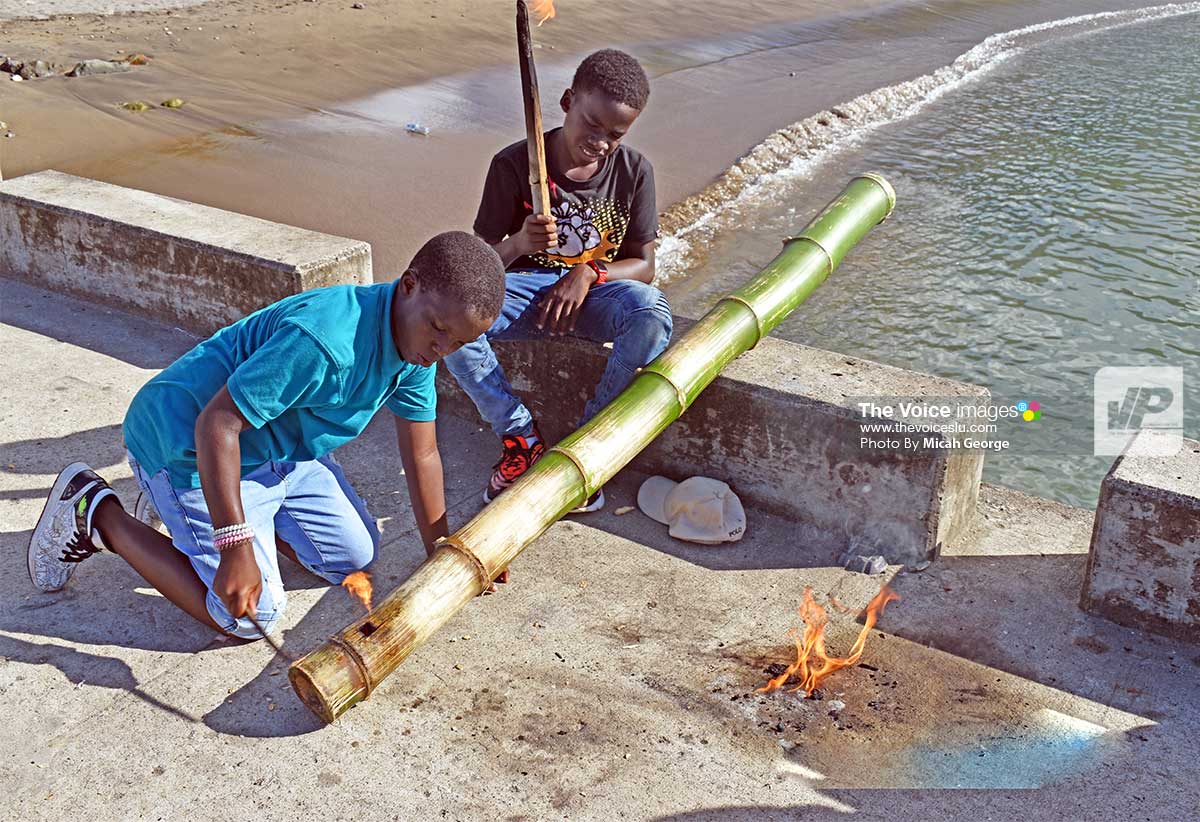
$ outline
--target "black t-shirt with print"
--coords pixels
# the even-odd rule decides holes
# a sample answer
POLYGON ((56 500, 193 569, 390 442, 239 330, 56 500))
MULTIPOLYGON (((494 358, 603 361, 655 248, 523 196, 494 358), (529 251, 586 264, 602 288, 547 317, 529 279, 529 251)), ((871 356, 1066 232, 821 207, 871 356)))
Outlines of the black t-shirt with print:
MULTIPOLYGON (((608 262, 633 256, 632 250, 656 238, 658 228, 653 170, 650 162, 636 150, 620 144, 616 151, 606 156, 596 174, 587 181, 575 182, 554 168, 548 169, 551 202, 560 244, 555 248, 518 258, 509 266, 510 270, 534 267, 567 268, 593 260, 608 262)), ((505 148, 492 158, 473 230, 491 245, 520 231, 525 218, 532 212, 527 143, 523 139, 505 148)), ((547 144, 558 128, 545 134, 547 144)))

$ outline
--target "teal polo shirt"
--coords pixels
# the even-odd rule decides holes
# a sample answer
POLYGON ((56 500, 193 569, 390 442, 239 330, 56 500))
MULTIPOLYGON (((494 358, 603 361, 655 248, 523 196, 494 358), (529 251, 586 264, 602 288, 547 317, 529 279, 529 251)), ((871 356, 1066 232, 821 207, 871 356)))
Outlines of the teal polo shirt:
POLYGON ((335 286, 304 292, 274 303, 215 333, 152 379, 136 395, 123 423, 125 445, 149 476, 165 468, 175 488, 199 488, 194 430, 200 412, 224 384, 251 427, 240 434, 242 476, 270 461, 304 461, 317 459, 358 436, 384 404, 397 416, 414 421, 432 421, 436 416, 435 368, 410 364, 401 359, 394 342, 389 320, 395 282, 366 286, 335 286))

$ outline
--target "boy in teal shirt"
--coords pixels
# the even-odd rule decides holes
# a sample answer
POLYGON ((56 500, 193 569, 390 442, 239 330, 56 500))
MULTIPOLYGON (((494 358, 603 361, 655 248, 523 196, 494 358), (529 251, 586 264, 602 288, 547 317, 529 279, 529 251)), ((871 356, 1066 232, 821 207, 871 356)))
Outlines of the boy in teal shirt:
POLYGON ((122 428, 132 470, 144 494, 153 502, 171 535, 169 539, 126 513, 108 484, 84 463, 73 463, 58 476, 29 545, 30 578, 42 591, 60 590, 81 561, 105 548, 121 556, 166 597, 202 623, 245 639, 262 636, 245 614, 253 614, 267 632, 281 617, 287 598, 280 581, 277 550, 334 584, 373 561, 380 540, 376 525, 329 452, 359 435, 382 405, 395 415, 398 443, 416 522, 427 550, 447 532, 442 469, 435 438, 435 362, 490 327, 504 299, 503 265, 495 251, 465 232, 447 232, 427 242, 398 281, 361 287, 337 286, 297 294, 266 307, 211 336, 147 383, 134 398, 122 428))

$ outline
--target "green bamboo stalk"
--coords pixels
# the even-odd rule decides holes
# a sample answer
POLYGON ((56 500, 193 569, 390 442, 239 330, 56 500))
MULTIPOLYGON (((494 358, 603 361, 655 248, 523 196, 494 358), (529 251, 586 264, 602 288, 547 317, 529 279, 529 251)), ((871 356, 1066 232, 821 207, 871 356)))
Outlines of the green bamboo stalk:
POLYGON ((782 251, 754 280, 722 299, 682 338, 638 374, 630 386, 595 417, 555 446, 514 485, 453 535, 440 541, 434 554, 371 612, 292 665, 288 675, 297 693, 316 715, 328 723, 366 696, 416 648, 472 598, 477 595, 531 543, 561 517, 601 487, 683 413, 730 361, 755 345, 801 303, 830 275, 845 255, 868 231, 890 214, 896 199, 891 186, 878 174, 857 176, 801 233, 786 240, 782 251))

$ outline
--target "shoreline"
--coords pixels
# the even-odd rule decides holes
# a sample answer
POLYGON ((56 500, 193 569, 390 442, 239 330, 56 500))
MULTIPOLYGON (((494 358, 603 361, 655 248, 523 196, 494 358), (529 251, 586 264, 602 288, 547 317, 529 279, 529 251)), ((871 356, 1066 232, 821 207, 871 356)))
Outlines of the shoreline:
POLYGON ((662 241, 658 249, 660 286, 670 283, 704 260, 703 246, 737 225, 736 206, 744 198, 753 198, 761 188, 786 177, 819 174, 822 165, 878 129, 919 115, 928 104, 975 81, 1026 50, 1049 41, 1072 39, 1154 20, 1200 13, 1200 2, 1182 2, 1080 15, 1030 25, 993 35, 955 58, 953 62, 932 72, 869 92, 776 130, 701 191, 671 205, 662 215, 662 241))
MULTIPOLYGON (((428 234, 451 227, 469 227, 487 162, 495 151, 521 136, 517 98, 485 100, 488 111, 418 139, 372 111, 347 112, 341 103, 361 104, 388 90, 420 88, 457 106, 462 89, 497 74, 515 82, 507 3, 486 5, 488 15, 502 13, 503 27, 466 10, 463 0, 439 4, 434 17, 422 18, 426 10, 354 11, 333 2, 274 4, 241 0, 223 7, 223 22, 209 22, 214 6, 74 20, 24 21, 6 26, 10 51, 61 59, 79 39, 90 44, 76 56, 114 56, 115 51, 166 41, 146 69, 96 78, 43 80, 0 85, 1 116, 19 136, 0 145, 6 177, 48 167, 372 243, 376 279, 391 279, 428 234), (189 105, 177 112, 128 113, 115 108, 120 99, 154 99, 181 96, 189 105), (422 46, 376 45, 420 31, 422 46), (246 70, 247 60, 279 69, 259 78, 246 70), (469 54, 448 48, 468 36, 469 54), (315 90, 311 67, 325 66, 315 90), (357 133, 350 128, 365 118, 368 127, 357 133)), ((843 102, 936 71, 994 34, 1070 16, 1146 6, 1127 2, 940 2, 924 8, 909 2, 807 3, 787 8, 784 21, 776 4, 713 3, 681 17, 666 2, 596 4, 567 0, 559 3, 560 17, 537 32, 539 72, 560 75, 590 49, 610 44, 579 30, 593 25, 630 26, 658 37, 617 40, 646 63, 653 87, 651 102, 629 140, 656 164, 660 212, 667 212, 666 230, 688 211, 684 201, 709 187, 777 131, 843 102), (672 66, 673 54, 690 51, 696 57, 672 66)), ((556 87, 542 79, 547 128, 555 124, 556 87)), ((729 202, 708 196, 709 209, 729 202)))

